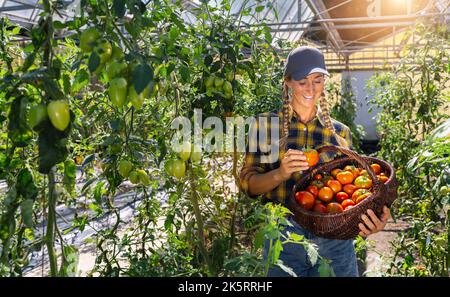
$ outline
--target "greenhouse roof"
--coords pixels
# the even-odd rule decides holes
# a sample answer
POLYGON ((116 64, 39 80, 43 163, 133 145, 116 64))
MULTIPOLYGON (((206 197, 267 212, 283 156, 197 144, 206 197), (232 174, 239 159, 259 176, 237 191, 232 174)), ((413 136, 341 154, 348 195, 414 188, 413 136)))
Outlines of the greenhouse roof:
MULTIPOLYGON (((386 62, 393 63, 398 60, 400 51, 407 44, 415 41, 404 33, 407 29, 412 27, 420 20, 427 22, 440 22, 448 25, 450 20, 449 6, 450 0, 297 0, 271 1, 249 0, 230 1, 230 14, 237 14, 243 9, 251 7, 258 7, 258 14, 242 18, 247 25, 264 22, 270 27, 274 40, 281 39, 311 43, 321 49, 325 54, 328 64, 333 69, 339 70, 354 68, 373 68, 382 67, 386 62)), ((11 20, 23 26, 30 26, 36 23, 42 10, 39 0, 0 0, 0 16, 6 16, 11 20)), ((73 17, 79 7, 80 0, 59 0, 60 14, 55 16, 55 20, 62 20, 73 17)), ((181 2, 187 12, 195 13, 195 8, 200 7, 200 0, 182 0, 181 2)), ((192 14, 186 13, 182 15, 186 21, 193 21, 192 14)), ((215 5, 216 1, 212 0, 208 4, 215 5)))

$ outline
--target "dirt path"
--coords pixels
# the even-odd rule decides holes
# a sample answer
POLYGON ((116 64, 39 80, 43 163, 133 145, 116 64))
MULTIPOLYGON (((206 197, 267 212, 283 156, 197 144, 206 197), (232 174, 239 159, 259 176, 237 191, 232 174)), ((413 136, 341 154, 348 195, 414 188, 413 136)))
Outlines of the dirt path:
POLYGON ((362 274, 365 276, 372 277, 383 276, 383 275, 389 267, 390 260, 393 256, 392 251, 392 246, 391 242, 396 238, 399 233, 405 230, 409 226, 406 222, 397 220, 395 223, 392 219, 387 222, 385 229, 382 231, 368 236, 367 240, 369 245, 366 255, 366 263, 365 272, 362 274))

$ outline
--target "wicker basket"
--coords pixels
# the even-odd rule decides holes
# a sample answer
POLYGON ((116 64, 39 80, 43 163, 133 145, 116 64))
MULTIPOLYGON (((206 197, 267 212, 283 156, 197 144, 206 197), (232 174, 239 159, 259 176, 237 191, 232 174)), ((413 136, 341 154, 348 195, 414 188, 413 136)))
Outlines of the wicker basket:
POLYGON ((304 176, 295 184, 292 191, 287 200, 287 207, 293 212, 295 221, 301 226, 317 236, 332 239, 353 239, 359 234, 360 230, 358 224, 362 222, 361 215, 370 208, 380 217, 384 205, 390 206, 397 197, 397 189, 398 185, 393 167, 388 163, 382 160, 372 157, 362 156, 353 151, 337 146, 325 146, 318 149, 319 154, 325 152, 338 152, 343 153, 346 157, 339 158, 326 163, 316 166, 305 172, 304 176), (359 165, 366 169, 373 182, 373 193, 368 197, 353 207, 341 213, 333 214, 323 214, 303 209, 297 202, 295 198, 295 193, 300 190, 305 188, 317 173, 323 173, 328 172, 337 167, 342 168, 347 165, 359 165), (379 181, 369 164, 377 162, 387 174, 390 178, 384 183, 379 181))

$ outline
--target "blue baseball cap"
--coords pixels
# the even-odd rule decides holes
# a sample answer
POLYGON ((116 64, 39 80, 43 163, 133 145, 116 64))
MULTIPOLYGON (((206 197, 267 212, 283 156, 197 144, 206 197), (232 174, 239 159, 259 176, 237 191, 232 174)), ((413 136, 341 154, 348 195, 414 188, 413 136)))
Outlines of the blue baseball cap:
POLYGON ((284 71, 284 76, 291 76, 295 80, 300 80, 312 73, 322 73, 329 76, 329 74, 326 69, 324 57, 322 53, 317 49, 313 47, 305 46, 301 46, 291 51, 286 59, 284 71))

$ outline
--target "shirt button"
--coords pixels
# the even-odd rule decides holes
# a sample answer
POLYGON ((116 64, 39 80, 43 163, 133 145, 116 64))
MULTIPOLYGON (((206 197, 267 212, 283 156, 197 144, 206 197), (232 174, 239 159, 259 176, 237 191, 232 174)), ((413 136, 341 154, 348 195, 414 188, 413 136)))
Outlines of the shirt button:
POLYGON ((306 127, 302 130, 306 131, 308 129, 306 127))

